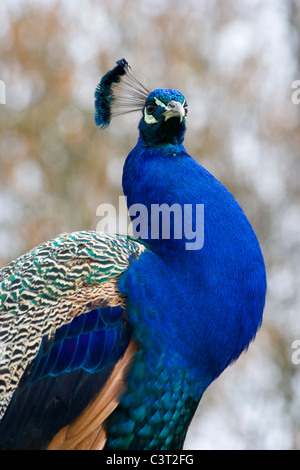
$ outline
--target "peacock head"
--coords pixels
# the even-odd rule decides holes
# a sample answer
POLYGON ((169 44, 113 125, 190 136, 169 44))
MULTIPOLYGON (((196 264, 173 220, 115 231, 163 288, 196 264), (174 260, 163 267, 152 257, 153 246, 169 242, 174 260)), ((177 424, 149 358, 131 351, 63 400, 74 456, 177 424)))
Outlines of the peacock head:
POLYGON ((186 101, 183 95, 178 90, 158 89, 150 93, 147 98, 143 110, 143 115, 139 125, 141 139, 146 143, 153 145, 170 144, 181 144, 183 140, 184 134, 186 129, 185 122, 188 110, 186 101))
POLYGON ((146 87, 136 78, 126 60, 123 59, 117 62, 117 66, 106 74, 101 80, 95 92, 95 118, 96 124, 103 128, 107 127, 114 116, 135 111, 142 111, 142 117, 139 124, 140 138, 145 145, 152 145, 150 146, 173 144, 177 145, 182 143, 186 129, 185 122, 188 108, 184 96, 178 90, 158 89, 151 91, 146 87))

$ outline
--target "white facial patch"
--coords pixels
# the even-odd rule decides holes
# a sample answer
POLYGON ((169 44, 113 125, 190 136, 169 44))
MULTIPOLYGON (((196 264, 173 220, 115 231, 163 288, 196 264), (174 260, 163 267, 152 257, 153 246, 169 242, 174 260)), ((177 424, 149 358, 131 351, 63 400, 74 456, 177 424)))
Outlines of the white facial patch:
MULTIPOLYGON (((149 114, 147 114, 146 109, 145 107, 144 114, 144 119, 147 124, 154 124, 158 122, 153 115, 149 114)), ((159 106, 167 110, 167 106, 158 99, 155 97, 154 96, 155 103, 159 106)))
POLYGON ((165 104, 155 97, 154 98, 154 99, 157 105, 160 106, 166 110, 169 108, 165 105, 165 104))
POLYGON ((147 124, 153 124, 157 123, 157 121, 154 116, 150 114, 151 115, 147 114, 146 109, 144 111, 144 119, 147 124))
MULTIPOLYGON (((184 110, 185 100, 182 106, 180 102, 176 102, 176 106, 170 107, 162 102, 156 97, 154 97, 154 98, 156 105, 161 107, 166 110, 165 111, 165 115, 164 117, 166 122, 169 119, 174 116, 174 108, 180 109, 184 110)), ((144 119, 147 124, 154 124, 158 122, 152 114, 147 114, 146 109, 145 107, 144 114, 144 119)), ((182 111, 179 115, 181 121, 185 114, 185 112, 182 111)), ((172 100, 169 104, 174 103, 172 100)))

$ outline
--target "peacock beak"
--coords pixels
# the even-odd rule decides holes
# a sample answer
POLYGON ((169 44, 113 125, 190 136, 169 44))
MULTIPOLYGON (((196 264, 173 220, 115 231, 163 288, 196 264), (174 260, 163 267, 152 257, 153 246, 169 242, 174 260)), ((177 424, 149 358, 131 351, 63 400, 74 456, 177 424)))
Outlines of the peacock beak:
POLYGON ((186 116, 186 111, 184 107, 180 102, 173 100, 169 102, 163 115, 165 117, 165 121, 166 121, 171 118, 175 117, 179 117, 181 123, 182 119, 186 116))

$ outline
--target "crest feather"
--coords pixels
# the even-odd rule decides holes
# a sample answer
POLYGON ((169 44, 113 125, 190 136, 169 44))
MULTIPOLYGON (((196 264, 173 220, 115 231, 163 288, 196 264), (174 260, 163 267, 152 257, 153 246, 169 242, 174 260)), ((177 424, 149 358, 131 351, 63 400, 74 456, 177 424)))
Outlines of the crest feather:
POLYGON ((150 90, 141 83, 134 74, 127 61, 124 58, 117 61, 117 65, 103 76, 95 91, 95 123, 102 128, 108 127, 113 117, 117 115, 143 110, 145 102, 150 92, 150 90))

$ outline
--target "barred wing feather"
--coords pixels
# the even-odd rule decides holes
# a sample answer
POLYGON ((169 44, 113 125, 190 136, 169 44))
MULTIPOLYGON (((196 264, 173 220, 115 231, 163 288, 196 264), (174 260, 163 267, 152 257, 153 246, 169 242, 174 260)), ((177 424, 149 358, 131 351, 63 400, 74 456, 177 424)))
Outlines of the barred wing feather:
MULTIPOLYGON (((72 409, 71 397, 65 398, 70 408, 61 424, 66 424, 77 415, 106 383, 111 375, 114 367, 123 355, 130 341, 130 333, 124 321, 125 298, 118 291, 117 283, 119 275, 145 250, 145 246, 131 238, 88 231, 62 235, 39 246, 9 264, 0 271, 0 342, 2 354, 0 356, 0 421, 0 447, 14 446, 16 430, 11 437, 3 438, 11 427, 16 407, 27 401, 34 399, 42 393, 59 394, 56 390, 69 387, 77 402, 80 395, 78 389, 81 383, 90 388, 81 404, 72 409), (95 385, 89 385, 92 373, 95 385), (14 407, 8 405, 15 399, 14 407)), ((18 421, 20 428, 28 429, 19 416, 18 421)), ((47 407, 47 395, 45 401, 40 400, 40 407, 47 407)), ((29 411, 24 407, 25 421, 29 419, 29 411)), ((49 434, 60 430, 55 428, 49 434)))

